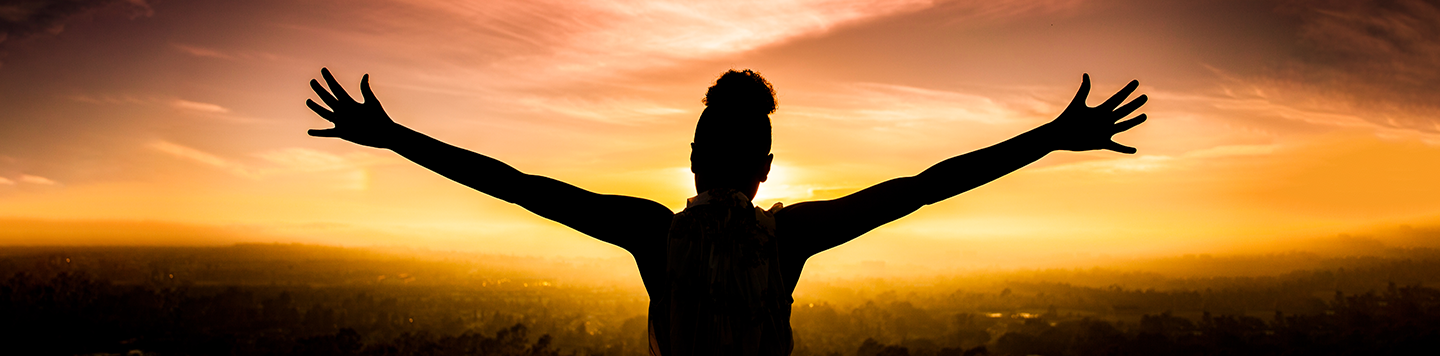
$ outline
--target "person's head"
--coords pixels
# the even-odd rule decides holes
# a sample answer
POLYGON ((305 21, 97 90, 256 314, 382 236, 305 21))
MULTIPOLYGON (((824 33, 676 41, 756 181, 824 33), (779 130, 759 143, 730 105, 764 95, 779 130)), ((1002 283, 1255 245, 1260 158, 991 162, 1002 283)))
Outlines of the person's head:
POLYGON ((771 128, 768 115, 776 110, 774 90, 769 83, 757 73, 747 69, 742 71, 731 70, 723 74, 708 90, 702 102, 707 106, 700 117, 692 144, 691 163, 698 192, 724 188, 738 189, 753 199, 760 183, 767 179, 774 156, 770 154, 771 142, 771 128))

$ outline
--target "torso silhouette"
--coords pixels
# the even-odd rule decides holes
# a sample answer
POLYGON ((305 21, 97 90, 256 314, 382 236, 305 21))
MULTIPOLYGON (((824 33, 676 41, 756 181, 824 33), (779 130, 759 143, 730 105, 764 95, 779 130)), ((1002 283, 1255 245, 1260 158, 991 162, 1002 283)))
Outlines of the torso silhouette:
POLYGON ((793 279, 786 278, 779 251, 782 241, 777 238, 773 211, 780 208, 779 203, 770 212, 753 206, 748 196, 736 190, 719 189, 702 193, 688 200, 686 209, 674 216, 666 238, 665 271, 660 282, 668 285, 651 292, 649 336, 652 354, 679 355, 787 355, 793 345, 789 323, 793 279))

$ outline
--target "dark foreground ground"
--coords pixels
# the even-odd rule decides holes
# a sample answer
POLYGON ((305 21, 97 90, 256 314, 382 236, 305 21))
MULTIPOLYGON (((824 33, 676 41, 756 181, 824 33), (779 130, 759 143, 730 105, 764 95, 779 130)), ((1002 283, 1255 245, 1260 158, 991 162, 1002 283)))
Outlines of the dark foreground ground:
MULTIPOLYGON (((564 261, 498 256, 395 254, 367 250, 288 245, 243 245, 217 248, 0 248, 0 337, 9 354, 286 355, 645 355, 645 296, 637 283, 615 282, 593 274, 605 261, 564 261)), ((1150 273, 1096 269, 999 272, 905 280, 885 279, 830 281, 801 287, 793 315, 797 344, 795 355, 1343 355, 1440 354, 1440 290, 1428 287, 1440 279, 1440 252, 1413 249, 1391 251, 1385 256, 1328 258, 1300 254, 1250 258, 1311 261, 1314 267, 1274 276, 1171 278, 1150 273)))

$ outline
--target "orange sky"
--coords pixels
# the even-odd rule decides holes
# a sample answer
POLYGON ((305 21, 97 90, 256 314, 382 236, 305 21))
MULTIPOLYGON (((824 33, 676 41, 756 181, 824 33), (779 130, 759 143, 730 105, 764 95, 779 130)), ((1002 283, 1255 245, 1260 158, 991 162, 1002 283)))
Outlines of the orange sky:
POLYGON ((1440 6, 1434 1, 995 1, 441 1, 417 0, 309 1, 125 1, 66 7, 42 0, 0 7, 0 244, 219 244, 245 241, 407 246, 520 254, 615 257, 624 252, 444 179, 385 151, 305 135, 305 129, 329 126, 302 105, 323 65, 352 87, 368 72, 376 92, 397 121, 449 142, 594 191, 651 198, 678 210, 693 192, 685 158, 705 88, 727 68, 753 68, 775 83, 780 105, 774 116, 776 166, 771 181, 761 186, 760 204, 833 198, 1013 136, 1058 115, 1086 71, 1095 81, 1096 103, 1130 79, 1140 79, 1150 122, 1116 137, 1140 154, 1060 152, 989 185, 925 209, 817 258, 824 263, 866 260, 962 262, 957 256, 1014 256, 1019 259, 1078 253, 1128 255, 1305 249, 1302 238, 1440 223, 1440 87, 1440 6))

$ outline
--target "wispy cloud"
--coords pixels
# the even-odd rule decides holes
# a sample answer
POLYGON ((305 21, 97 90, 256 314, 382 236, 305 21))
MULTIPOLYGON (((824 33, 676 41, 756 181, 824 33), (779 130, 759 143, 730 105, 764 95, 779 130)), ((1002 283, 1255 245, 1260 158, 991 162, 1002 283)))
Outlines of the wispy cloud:
POLYGON ((1300 45, 1296 55, 1266 77, 1277 101, 1292 101, 1301 105, 1346 105, 1354 108, 1359 118, 1384 127, 1440 133, 1440 87, 1433 84, 1440 81, 1440 2, 1420 0, 1383 0, 1361 1, 1325 0, 1293 0, 1282 2, 1281 12, 1298 20, 1300 24, 1295 35, 1300 45))
POLYGON ((636 46, 637 51, 680 57, 706 57, 724 53, 742 52, 799 36, 826 31, 844 23, 870 17, 883 16, 898 12, 918 10, 931 5, 931 1, 917 0, 861 1, 825 0, 793 0, 789 1, 713 1, 709 2, 679 1, 675 2, 621 1, 597 2, 591 10, 598 14, 605 14, 613 21, 604 29, 581 34, 572 40, 577 47, 598 51, 625 46, 636 46))
POLYGON ((42 185, 55 185, 59 184, 59 183, 51 179, 39 176, 23 174, 19 178, 19 182, 42 185))
POLYGON ((68 96, 69 100, 90 104, 101 105, 134 105, 156 107, 165 107, 183 112, 202 115, 206 117, 223 120, 235 123, 253 123, 265 120, 236 113, 227 107, 212 103, 182 99, 171 96, 163 95, 102 94, 78 94, 68 96))
POLYGON ((40 185, 59 185, 60 183, 52 179, 40 176, 27 174, 21 174, 14 180, 3 177, 0 177, 0 185, 15 185, 18 183, 22 183, 40 185))
POLYGON ((1006 0, 978 1, 960 0, 958 1, 946 1, 939 5, 937 11, 944 11, 949 14, 958 14, 948 22, 955 24, 977 20, 1002 20, 1039 13, 1072 10, 1089 1, 1085 0, 1006 0))
POLYGON ((332 186, 344 189, 365 189, 369 183, 365 169, 370 166, 392 163, 396 160, 361 152, 339 155, 307 148, 292 147, 266 151, 253 154, 253 156, 263 160, 265 164, 246 163, 197 149, 165 141, 156 141, 147 145, 152 149, 207 166, 217 168, 233 175, 249 179, 261 179, 295 173, 329 172, 340 181, 332 186))
POLYGON ((381 164, 395 163, 393 159, 362 152, 355 152, 344 155, 339 155, 312 149, 305 148, 291 147, 257 153, 253 155, 276 165, 281 171, 316 172, 356 169, 381 164))
POLYGON ((39 33, 59 34, 64 31, 66 21, 76 16, 107 6, 119 4, 127 9, 131 18, 153 15, 153 10, 145 0, 40 0, 34 1, 9 2, 0 6, 0 43, 10 40, 15 40, 39 33))
POLYGON ((195 46, 171 43, 171 46, 180 52, 188 54, 192 56, 200 57, 224 59, 233 59, 235 56, 221 52, 220 50, 195 46))
POLYGON ((473 70, 478 59, 486 62, 488 68, 505 68, 507 72, 524 73, 529 80, 579 80, 661 67, 681 61, 711 59, 752 50, 870 18, 923 9, 932 5, 931 0, 836 0, 644 1, 639 0, 573 1, 543 0, 529 1, 400 0, 428 13, 410 16, 393 16, 394 9, 378 9, 368 18, 390 28, 383 34, 358 35, 352 33, 341 36, 368 36, 418 51, 439 52, 438 58, 454 61, 455 70, 473 70), (412 39, 417 35, 433 38, 447 38, 443 42, 417 43, 412 39), (427 19, 424 25, 415 22, 418 17, 427 19), (434 26, 436 22, 445 22, 447 26, 434 26))
POLYGON ((215 104, 191 101, 180 99, 171 100, 170 106, 175 108, 185 110, 204 113, 223 114, 228 113, 231 111, 224 107, 215 104))
MULTIPOLYGON (((1419 104, 1405 104, 1406 99, 1399 97, 1369 101, 1356 101, 1354 95, 1346 93, 1354 88, 1331 87, 1317 83, 1309 83, 1272 78, 1245 77, 1212 68, 1219 77, 1220 88, 1214 92, 1183 95, 1169 95, 1177 93, 1159 92, 1150 95, 1154 99, 1177 101, 1189 107, 1187 113, 1209 118, 1235 120, 1243 117, 1247 124, 1260 126, 1267 119, 1278 119, 1334 129, 1364 129, 1381 136, 1413 137, 1434 144, 1440 144, 1440 115, 1440 103, 1431 109, 1419 104)), ((1376 95, 1375 92, 1358 95, 1376 95)))
POLYGON ((156 141, 149 144, 148 147, 171 155, 209 166, 218 168, 241 177, 252 178, 259 178, 260 172, 243 164, 231 161, 213 154, 192 148, 164 141, 156 141))
POLYGON ((171 47, 179 52, 193 57, 232 60, 266 60, 273 61, 286 59, 286 57, 278 54, 268 52, 249 50, 242 50, 230 48, 218 48, 202 46, 190 44, 170 43, 171 47))
POLYGON ((662 120, 666 115, 686 113, 687 110, 660 104, 646 99, 618 97, 586 98, 571 96, 529 96, 516 100, 521 106, 537 110, 550 112, 572 118, 621 125, 638 125, 652 123, 662 120))
POLYGON ((580 2, 542 0, 538 1, 409 1, 415 5, 435 8, 469 18, 478 29, 497 37, 538 44, 562 43, 568 46, 561 52, 611 52, 680 57, 700 57, 748 50, 809 33, 824 31, 849 21, 907 11, 919 10, 932 4, 930 0, 891 0, 869 1, 824 0, 736 1, 656 1, 622 0, 580 2))
POLYGON ((1017 110, 1017 106, 1026 107, 1044 104, 1022 99, 1015 103, 1002 102, 993 97, 987 96, 890 84, 872 83, 855 83, 843 85, 836 89, 805 100, 824 103, 825 106, 794 105, 782 106, 786 115, 850 121, 858 120, 899 125, 921 121, 964 121, 987 124, 1009 123, 1022 116, 1026 116, 1026 110, 1017 110))

